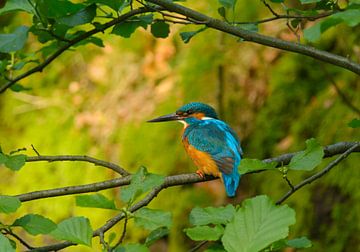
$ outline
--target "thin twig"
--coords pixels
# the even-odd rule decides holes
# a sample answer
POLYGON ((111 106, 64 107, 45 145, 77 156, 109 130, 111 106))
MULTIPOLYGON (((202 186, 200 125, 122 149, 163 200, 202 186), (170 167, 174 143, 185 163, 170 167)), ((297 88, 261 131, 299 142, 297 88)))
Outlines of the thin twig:
POLYGON ((3 230, 5 231, 4 234, 7 234, 15 238, 16 239, 23 245, 28 249, 34 249, 34 247, 30 245, 24 240, 20 237, 14 233, 13 233, 11 229, 5 229, 7 230, 3 230))
POLYGON ((128 218, 128 216, 125 210, 124 213, 125 219, 124 221, 123 230, 120 238, 114 247, 115 248, 120 245, 123 241, 124 240, 127 228, 128 218))
POLYGON ((280 15, 276 13, 272 8, 266 1, 267 0, 261 0, 263 4, 264 4, 266 8, 268 8, 271 13, 276 17, 277 17, 280 15))
POLYGON ((37 156, 33 156, 27 157, 26 162, 49 161, 47 162, 64 161, 79 161, 91 163, 95 165, 100 166, 111 169, 112 170, 118 173, 123 176, 126 176, 130 174, 129 172, 117 165, 113 163, 97 159, 89 156, 83 155, 67 155, 47 156, 42 156, 37 153, 39 152, 35 152, 39 155, 37 156))
POLYGON ((103 245, 103 250, 104 248, 107 252, 111 252, 111 250, 108 243, 105 241, 104 237, 104 233, 102 232, 100 233, 99 234, 100 243, 103 245))
POLYGON ((201 248, 203 246, 210 241, 204 240, 206 241, 202 241, 198 243, 195 247, 191 248, 188 252, 194 252, 201 248))
POLYGON ((328 71, 325 66, 321 65, 327 79, 328 79, 335 89, 337 93, 340 97, 344 104, 346 105, 353 111, 358 115, 360 116, 360 109, 355 106, 345 94, 341 90, 334 79, 328 71))
POLYGON ((278 205, 282 203, 288 198, 295 192, 304 186, 311 183, 316 180, 323 176, 327 173, 334 167, 347 157, 350 154, 358 147, 360 146, 360 142, 358 142, 355 144, 333 161, 325 168, 319 172, 308 178, 304 180, 300 183, 295 186, 290 190, 282 197, 275 203, 278 205))
POLYGON ((31 144, 32 149, 37 155, 38 156, 42 156, 40 154, 36 149, 33 144, 31 144))

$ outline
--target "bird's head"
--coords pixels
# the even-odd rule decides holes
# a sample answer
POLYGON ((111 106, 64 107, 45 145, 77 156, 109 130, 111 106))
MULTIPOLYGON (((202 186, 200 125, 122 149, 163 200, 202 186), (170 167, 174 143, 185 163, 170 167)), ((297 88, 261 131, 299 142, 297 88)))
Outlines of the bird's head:
POLYGON ((147 122, 155 122, 174 121, 178 121, 182 122, 186 125, 189 124, 194 121, 199 120, 214 119, 218 119, 217 115, 214 109, 210 106, 206 104, 198 102, 193 102, 185 105, 181 107, 174 113, 158 117, 147 122))

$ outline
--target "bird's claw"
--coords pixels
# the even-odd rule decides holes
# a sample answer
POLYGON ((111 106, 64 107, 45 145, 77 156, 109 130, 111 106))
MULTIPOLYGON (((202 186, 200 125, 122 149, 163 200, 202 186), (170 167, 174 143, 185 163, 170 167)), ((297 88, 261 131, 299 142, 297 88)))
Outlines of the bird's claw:
POLYGON ((200 170, 197 170, 196 173, 200 178, 204 179, 205 176, 204 175, 200 170))

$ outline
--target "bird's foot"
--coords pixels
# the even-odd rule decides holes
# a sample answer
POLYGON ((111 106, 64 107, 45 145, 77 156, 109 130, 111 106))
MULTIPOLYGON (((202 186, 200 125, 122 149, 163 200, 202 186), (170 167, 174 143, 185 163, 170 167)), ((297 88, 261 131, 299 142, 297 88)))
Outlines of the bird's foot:
POLYGON ((200 178, 204 179, 205 177, 205 176, 203 172, 199 170, 197 170, 196 173, 200 178))

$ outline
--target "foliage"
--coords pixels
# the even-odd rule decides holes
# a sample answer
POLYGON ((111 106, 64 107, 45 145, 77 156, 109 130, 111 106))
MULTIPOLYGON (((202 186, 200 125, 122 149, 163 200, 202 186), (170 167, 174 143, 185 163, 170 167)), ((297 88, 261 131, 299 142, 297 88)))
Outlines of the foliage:
MULTIPOLYGON (((355 139, 359 121, 336 97, 323 70, 307 59, 248 47, 232 37, 217 37, 205 23, 188 18, 169 16, 170 12, 159 11, 153 2, 91 0, 87 1, 30 1, 8 0, 0 12, 0 16, 12 24, 0 31, 0 92, 8 88, 18 93, 5 94, 6 99, 0 99, 2 122, 0 126, 2 145, 9 149, 32 143, 49 153, 79 152, 97 154, 110 160, 119 158, 124 168, 141 167, 132 175, 130 184, 117 191, 75 196, 77 209, 65 199, 46 206, 23 206, 17 197, 0 195, 0 212, 7 214, 1 221, 0 251, 15 251, 15 241, 10 234, 23 228, 28 234, 27 241, 48 241, 48 236, 98 249, 97 241, 93 241, 93 227, 102 225, 116 214, 124 223, 123 234, 105 236, 101 247, 111 246, 116 251, 147 251, 159 240, 168 236, 171 251, 182 251, 192 245, 179 230, 183 230, 190 239, 196 241, 212 241, 206 251, 274 251, 286 248, 313 248, 320 252, 325 243, 330 251, 342 251, 357 244, 359 199, 358 186, 354 179, 357 173, 352 167, 358 160, 353 158, 341 174, 330 175, 319 186, 295 195, 292 200, 292 208, 274 205, 268 196, 251 197, 263 193, 276 197, 288 189, 282 181, 282 177, 296 181, 323 164, 324 152, 321 144, 355 139), (158 112, 173 110, 175 103, 198 99, 227 104, 227 110, 223 115, 241 134, 245 155, 239 168, 241 174, 271 170, 259 175, 243 178, 240 195, 233 203, 245 198, 241 205, 229 204, 223 207, 198 207, 219 202, 209 188, 197 187, 167 188, 149 208, 137 206, 158 189, 166 186, 164 174, 183 172, 186 162, 178 153, 177 137, 171 126, 160 126, 156 129, 138 126, 157 107, 158 112), (219 65, 229 73, 224 82, 234 84, 225 86, 225 100, 216 101, 218 87, 213 84, 219 65), (288 164, 260 161, 264 157, 273 156, 279 153, 300 149, 307 138, 306 149, 293 156, 288 164), (45 69, 46 76, 35 79, 26 79, 33 73, 45 69), (189 212, 190 227, 184 228, 183 221, 189 212), (295 223, 294 210, 297 214, 297 223, 289 234, 289 226, 295 223), (79 52, 81 56, 62 53, 69 50, 79 52), (188 24, 189 28, 181 28, 177 39, 178 25, 188 24), (305 237, 289 239, 305 233, 312 241, 305 237), (350 204, 355 211, 345 215, 350 204), (62 61, 53 61, 58 55, 62 55, 62 61), (169 73, 168 67, 173 67, 175 73, 169 73), (142 164, 151 167, 152 174, 142 164), (262 60, 248 60, 254 57, 262 60)), ((360 5, 355 1, 343 2, 322 0, 299 0, 295 4, 280 0, 263 1, 265 9, 259 8, 261 3, 220 0, 205 7, 199 2, 186 4, 218 18, 235 28, 255 33, 280 33, 285 36, 300 36, 296 29, 303 30, 304 39, 325 50, 329 50, 355 58, 356 51, 353 46, 359 38, 357 31, 360 23, 360 5), (265 11, 265 17, 274 12, 293 17, 286 18, 289 29, 285 26, 269 28, 265 22, 244 21, 239 18, 262 20, 265 11), (345 33, 348 40, 340 41, 345 33)), ((4 165, 4 194, 15 195, 30 189, 26 182, 31 173, 32 184, 45 188, 91 183, 95 179, 109 179, 114 176, 103 172, 85 173, 82 168, 67 170, 66 165, 50 163, 31 170, 24 166, 30 154, 4 153, 0 148, 0 165, 4 165), (22 182, 14 188, 11 183, 18 180, 22 182)), ((348 73, 331 69, 351 100, 358 103, 356 79, 348 73)))

